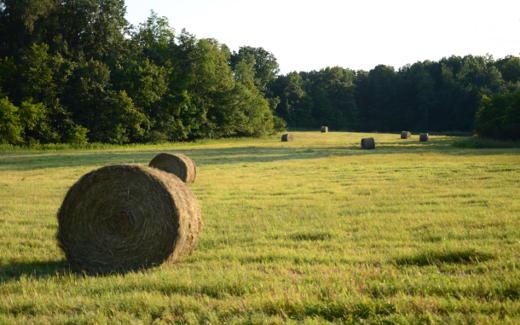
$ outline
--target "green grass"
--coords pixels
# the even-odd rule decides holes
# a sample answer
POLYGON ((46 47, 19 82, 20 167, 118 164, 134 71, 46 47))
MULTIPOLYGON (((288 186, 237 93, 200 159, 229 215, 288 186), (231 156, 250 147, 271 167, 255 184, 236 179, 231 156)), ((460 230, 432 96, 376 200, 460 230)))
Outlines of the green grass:
POLYGON ((488 149, 495 148, 520 148, 520 141, 512 141, 498 140, 486 138, 482 138, 477 136, 467 137, 460 140, 453 142, 454 146, 462 148, 488 149))
POLYGON ((79 150, 61 148, 51 151, 26 150, 7 148, 0 156, 0 323, 97 324, 138 323, 316 323, 337 322, 402 323, 520 323, 520 149, 477 149, 452 146, 458 137, 432 136, 429 143, 419 143, 416 135, 410 140, 400 140, 398 134, 374 134, 378 148, 373 151, 358 150, 359 140, 368 134, 297 132, 293 143, 280 143, 279 138, 218 140, 193 143, 118 147, 110 146, 79 150), (205 225, 198 248, 193 255, 179 263, 136 273, 94 277, 69 272, 54 238, 57 226, 55 214, 67 189, 83 174, 106 164, 125 163, 145 164, 160 151, 180 151, 194 158, 199 167, 198 180, 192 187, 202 206, 205 225))

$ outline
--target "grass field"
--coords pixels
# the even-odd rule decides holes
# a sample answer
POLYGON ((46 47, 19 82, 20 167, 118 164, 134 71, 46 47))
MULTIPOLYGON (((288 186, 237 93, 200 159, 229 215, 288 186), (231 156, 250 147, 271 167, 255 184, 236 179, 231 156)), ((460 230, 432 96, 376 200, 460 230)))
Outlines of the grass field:
POLYGON ((366 134, 300 132, 292 143, 281 143, 278 138, 207 141, 203 143, 118 147, 95 150, 15 151, 0 153, 0 323, 99 324, 136 323, 260 323, 303 322, 320 324, 330 322, 409 323, 520 323, 520 149, 466 149, 452 146, 453 137, 433 136, 430 143, 419 143, 416 135, 410 140, 400 140, 398 134, 374 134, 378 147, 374 152, 357 150, 359 140, 366 134), (119 163, 145 164, 157 153, 164 151, 183 152, 194 158, 199 167, 198 180, 192 187, 202 206, 205 226, 197 249, 193 255, 179 263, 136 273, 93 277, 69 272, 54 238, 57 226, 55 214, 66 191, 81 175, 103 165, 119 163))

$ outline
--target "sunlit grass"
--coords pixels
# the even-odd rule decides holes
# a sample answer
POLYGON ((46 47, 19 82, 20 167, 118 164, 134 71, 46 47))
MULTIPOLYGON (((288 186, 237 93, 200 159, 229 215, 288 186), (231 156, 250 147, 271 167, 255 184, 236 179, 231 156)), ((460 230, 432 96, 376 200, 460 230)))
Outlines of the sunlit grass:
POLYGON ((296 132, 294 142, 281 143, 279 138, 214 140, 197 143, 150 145, 73 150, 36 151, 10 150, 0 154, 0 323, 140 323, 203 322, 274 323, 292 320, 318 323, 331 322, 470 322, 519 323, 520 317, 520 149, 473 149, 453 147, 454 137, 432 136, 432 142, 420 143, 415 135, 411 140, 400 140, 398 134, 380 134, 296 132), (194 158, 199 167, 198 179, 192 188, 202 205, 205 226, 198 249, 192 256, 175 265, 166 265, 143 272, 101 277, 89 277, 69 272, 54 239, 56 228, 55 214, 67 189, 83 174, 100 166, 117 163, 146 163, 160 151, 181 151, 194 158), (375 136, 377 149, 369 152, 358 149, 360 138, 375 136))

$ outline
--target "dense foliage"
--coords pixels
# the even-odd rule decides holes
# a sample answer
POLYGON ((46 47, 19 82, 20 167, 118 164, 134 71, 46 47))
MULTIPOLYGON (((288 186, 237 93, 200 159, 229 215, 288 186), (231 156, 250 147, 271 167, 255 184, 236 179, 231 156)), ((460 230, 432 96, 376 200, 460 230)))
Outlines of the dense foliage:
POLYGON ((275 118, 269 102, 264 95, 266 85, 273 80, 278 72, 278 65, 275 58, 263 49, 244 47, 234 54, 225 46, 212 39, 198 39, 184 31, 177 36, 166 20, 153 13, 147 21, 137 27, 131 27, 125 19, 124 0, 84 0, 80 1, 34 0, 0 0, 0 142, 13 144, 62 142, 83 143, 88 141, 118 143, 140 142, 232 136, 261 136, 275 131, 275 126, 283 127, 283 123, 275 118))
POLYGON ((491 97, 485 96, 482 101, 481 106, 477 114, 476 121, 476 130, 479 135, 486 137, 501 139, 520 140, 520 88, 514 92, 503 94, 496 94, 491 97))
POLYGON ((454 56, 437 62, 425 61, 406 66, 397 71, 392 67, 380 65, 369 71, 354 71, 337 67, 311 72, 290 73, 276 79, 270 86, 271 96, 280 98, 276 113, 284 118, 290 127, 303 128, 316 128, 323 124, 331 126, 333 129, 375 131, 399 131, 405 129, 439 131, 470 131, 474 129, 475 114, 482 100, 495 94, 500 94, 520 87, 520 57, 508 57, 496 61, 489 57, 477 57, 473 56, 459 57, 454 56))
MULTIPOLYGON (((134 27, 126 22, 124 0, 0 0, 0 143, 22 144, 66 142, 80 144, 87 142, 127 143, 237 136, 262 136, 289 126, 295 128, 315 128, 325 124, 337 130, 396 131, 403 130, 471 131, 475 128, 475 112, 482 105, 480 120, 488 119, 492 111, 511 111, 498 119, 509 119, 514 108, 500 108, 502 95, 518 88, 520 83, 520 57, 509 57, 496 61, 489 57, 450 57, 437 62, 419 62, 395 71, 392 67, 380 65, 367 72, 334 67, 312 72, 295 72, 280 76, 276 58, 263 48, 243 47, 234 53, 214 39, 198 39, 185 31, 176 34, 166 19, 153 13, 146 22, 134 27)), ((478 128, 483 135, 509 137, 514 130, 501 134, 489 129, 500 127, 483 121, 478 128)), ((514 120, 507 126, 517 128, 514 120)))

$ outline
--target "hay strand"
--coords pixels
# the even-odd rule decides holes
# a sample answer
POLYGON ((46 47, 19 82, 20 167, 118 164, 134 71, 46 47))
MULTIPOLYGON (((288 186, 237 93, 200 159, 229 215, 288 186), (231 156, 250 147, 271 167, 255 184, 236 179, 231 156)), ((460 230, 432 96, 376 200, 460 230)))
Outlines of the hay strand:
POLYGON ((188 183, 194 183, 196 178, 196 165, 194 161, 186 155, 182 154, 174 154, 162 153, 154 157, 149 164, 149 166, 175 175, 180 178, 183 182, 188 183))
POLYGON ((363 149, 370 150, 375 149, 375 142, 374 138, 363 138, 361 141, 361 149, 363 149))
POLYGON ((183 256, 190 254, 196 245, 198 236, 202 227, 201 213, 197 200, 187 186, 175 176, 159 170, 141 166, 120 165, 101 168, 87 174, 70 188, 58 212, 58 227, 57 240, 72 267, 90 273, 105 273, 129 271, 158 265, 166 261, 174 262, 183 256))

